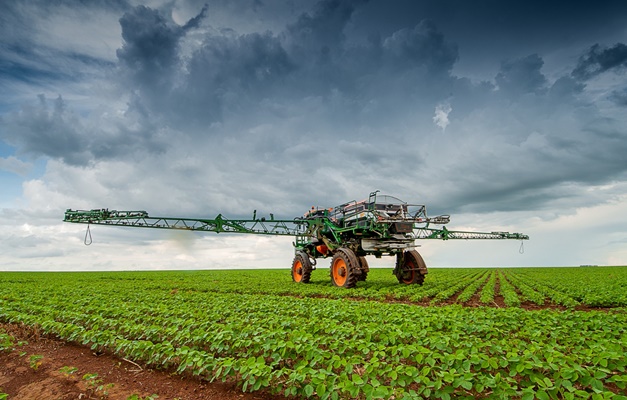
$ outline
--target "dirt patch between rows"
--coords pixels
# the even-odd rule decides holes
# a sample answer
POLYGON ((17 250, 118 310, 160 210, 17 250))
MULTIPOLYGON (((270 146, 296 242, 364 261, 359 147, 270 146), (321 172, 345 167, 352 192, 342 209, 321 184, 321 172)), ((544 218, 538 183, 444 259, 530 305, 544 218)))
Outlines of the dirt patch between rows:
POLYGON ((184 376, 169 372, 147 369, 109 354, 97 354, 86 347, 39 335, 28 328, 10 324, 0 324, 0 328, 17 339, 13 351, 0 351, 0 393, 7 393, 9 400, 57 400, 96 399, 126 400, 135 395, 141 400, 153 395, 158 395, 158 400, 284 400, 287 398, 260 392, 252 393, 244 393, 233 384, 217 382, 208 382, 189 376, 184 376))

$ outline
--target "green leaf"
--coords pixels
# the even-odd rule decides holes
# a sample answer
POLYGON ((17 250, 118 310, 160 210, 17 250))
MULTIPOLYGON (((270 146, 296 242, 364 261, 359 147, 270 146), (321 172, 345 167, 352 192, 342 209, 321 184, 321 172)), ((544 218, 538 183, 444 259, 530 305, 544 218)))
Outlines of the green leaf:
POLYGON ((327 391, 327 389, 323 382, 321 383, 316 386, 316 392, 319 397, 323 397, 326 395, 327 391))
POLYGON ((462 387, 467 390, 471 390, 473 386, 471 381, 463 381, 461 384, 462 387))
POLYGON ((351 378, 352 382, 356 384, 357 385, 362 385, 364 382, 361 376, 357 374, 352 374, 351 378))

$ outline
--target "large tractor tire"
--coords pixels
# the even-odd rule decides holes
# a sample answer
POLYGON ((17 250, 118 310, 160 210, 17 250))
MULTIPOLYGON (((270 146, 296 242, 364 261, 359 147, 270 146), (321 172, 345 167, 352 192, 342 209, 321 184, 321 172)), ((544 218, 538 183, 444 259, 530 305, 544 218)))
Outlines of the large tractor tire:
POLYGON ((309 283, 310 281, 312 269, 312 265, 308 255, 302 251, 297 251, 292 266, 291 272, 293 281, 299 283, 309 283))
POLYGON ((352 250, 348 248, 340 248, 335 253, 332 259, 330 275, 332 283, 337 287, 352 288, 356 286, 360 271, 358 258, 352 250))
POLYGON ((399 283, 406 284, 417 284, 422 285, 424 281, 427 270, 426 264, 418 252, 414 250, 406 251, 402 254, 397 254, 397 260, 396 273, 399 283))
POLYGON ((358 278, 358 281, 366 281, 369 270, 369 266, 367 261, 365 257, 363 256, 359 256, 358 259, 360 266, 360 274, 358 278))

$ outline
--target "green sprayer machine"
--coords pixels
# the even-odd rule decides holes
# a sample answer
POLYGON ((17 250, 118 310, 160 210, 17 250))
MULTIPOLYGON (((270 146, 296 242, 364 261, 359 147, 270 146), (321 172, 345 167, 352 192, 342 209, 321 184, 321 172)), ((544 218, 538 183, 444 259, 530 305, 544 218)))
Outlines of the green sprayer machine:
POLYGON ((507 239, 528 240, 528 236, 520 233, 498 232, 476 232, 448 230, 444 225, 450 221, 448 214, 428 218, 425 206, 407 203, 393 196, 382 195, 376 190, 366 200, 348 202, 332 208, 313 208, 300 217, 289 219, 275 219, 273 214, 258 218, 255 210, 251 219, 227 219, 220 214, 212 219, 150 217, 146 211, 120 211, 104 209, 82 210, 66 210, 64 222, 115 226, 183 230, 222 233, 235 233, 294 236, 295 254, 290 273, 294 282, 308 283, 319 258, 331 258, 330 275, 333 285, 350 289, 356 286, 358 281, 365 281, 370 268, 365 256, 371 255, 379 258, 385 255, 395 256, 396 261, 393 273, 401 284, 422 284, 428 271, 424 260, 416 250, 416 240, 423 239, 507 239))

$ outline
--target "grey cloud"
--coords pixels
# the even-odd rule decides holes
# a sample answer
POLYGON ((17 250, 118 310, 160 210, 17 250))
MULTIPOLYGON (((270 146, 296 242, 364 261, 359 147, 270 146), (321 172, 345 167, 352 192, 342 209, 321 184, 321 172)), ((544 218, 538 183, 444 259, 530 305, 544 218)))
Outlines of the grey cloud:
POLYGON ((344 43, 344 28, 354 12, 356 4, 363 3, 363 1, 352 1, 324 0, 317 3, 313 12, 301 14, 296 23, 287 26, 286 33, 286 39, 293 52, 305 58, 312 58, 321 63, 328 61, 330 56, 344 43))
POLYGON ((177 116, 172 117, 190 122, 196 121, 207 124, 221 119, 224 112, 231 113, 242 111, 243 107, 257 106, 259 97, 270 97, 280 89, 281 82, 294 70, 294 66, 277 38, 267 32, 263 34, 250 34, 239 36, 211 36, 206 38, 201 48, 194 52, 188 63, 189 73, 183 77, 185 83, 174 93, 180 101, 175 108, 177 116))
POLYGON ((206 16, 208 8, 208 4, 205 4, 201 10, 199 14, 192 18, 184 25, 182 29, 186 31, 187 30, 198 28, 203 20, 206 16))
MULTIPOLYGON (((542 209, 560 204, 575 207, 585 198, 594 203, 603 202, 603 198, 586 193, 585 188, 624 181, 627 176, 627 165, 623 159, 627 151, 627 137, 622 129, 620 120, 594 117, 594 113, 581 109, 575 112, 570 106, 549 115, 557 121, 542 119, 541 133, 533 132, 519 145, 506 145, 495 137, 490 138, 489 150, 482 148, 475 149, 473 156, 477 160, 465 167, 463 175, 457 176, 452 172, 460 165, 453 162, 449 176, 450 194, 446 197, 452 210, 483 212, 492 210, 508 211, 527 208, 542 209), (577 124, 571 122, 578 119, 577 124)), ((493 115, 495 120, 502 125, 516 125, 515 119, 505 119, 501 116, 493 115)))
POLYGON ((546 89, 547 81, 546 77, 542 74, 541 69, 544 64, 544 62, 538 54, 533 54, 526 57, 514 60, 502 61, 500 72, 496 75, 495 80, 501 90, 515 96, 517 95, 531 93, 540 93, 546 89))
POLYGON ((585 87, 585 85, 569 76, 562 76, 555 81, 551 86, 549 91, 549 95, 555 100, 557 104, 583 91, 585 87))
POLYGON ((122 29, 123 47, 116 52, 118 58, 122 63, 141 76, 148 79, 158 78, 159 74, 167 73, 178 64, 179 60, 178 52, 180 39, 190 30, 198 27, 206 16, 207 8, 206 4, 199 13, 182 26, 178 25, 158 10, 146 6, 140 5, 123 15, 120 19, 120 24, 122 29))
POLYGON ((356 9, 364 2, 359 0, 353 1, 324 0, 316 3, 312 12, 300 14, 296 22, 289 24, 277 35, 298 72, 290 84, 296 86, 299 96, 318 95, 327 96, 330 91, 338 89, 344 91, 351 90, 356 75, 358 76, 363 68, 363 64, 358 70, 348 70, 346 55, 351 50, 346 47, 345 28, 350 22, 356 9))
POLYGON ((16 158, 16 157, 11 156, 6 158, 0 157, 0 170, 8 171, 16 174, 24 176, 30 172, 33 168, 33 164, 26 163, 16 158))
POLYGON ((627 67, 627 45, 622 43, 618 43, 611 47, 602 47, 598 44, 591 46, 587 52, 579 58, 577 66, 573 69, 572 74, 575 78, 582 80, 588 80, 606 71, 614 69, 623 69, 627 67))
MULTIPOLYGON (((226 114, 254 114, 261 100, 283 104, 317 96, 328 98, 347 96, 343 106, 353 107, 356 114, 366 107, 371 96, 378 97, 382 107, 400 113, 398 94, 399 89, 409 96, 417 86, 437 99, 442 94, 432 77, 450 78, 450 71, 457 58, 457 46, 446 42, 443 35, 430 22, 422 22, 410 29, 401 29, 388 38, 373 41, 365 46, 353 46, 344 42, 343 32, 359 2, 324 1, 319 3, 311 14, 305 13, 278 35, 268 32, 239 35, 234 32, 205 33, 203 42, 183 61, 179 54, 179 42, 184 33, 182 28, 172 23, 158 11, 143 7, 136 8, 121 19, 125 44, 117 53, 129 77, 128 86, 138 90, 139 102, 152 114, 166 116, 166 120, 201 130, 213 123, 222 121, 226 114)), ((333 119, 340 126, 347 113, 343 112, 333 119)))
MULTIPOLYGON (((476 102, 470 109, 470 114, 458 113, 459 125, 455 126, 455 120, 447 133, 451 139, 461 141, 460 146, 473 148, 472 162, 464 155, 453 152, 452 157, 460 160, 443 163, 448 181, 443 202, 452 210, 483 212, 492 210, 541 209, 559 204, 565 207, 576 207, 585 197, 595 203, 604 202, 603 196, 591 196, 585 188, 623 181, 627 175, 627 166, 624 155, 627 151, 627 137, 624 129, 625 117, 603 108, 602 104, 590 101, 585 84, 571 75, 561 76, 551 84, 541 72, 543 62, 539 56, 533 55, 522 59, 505 62, 496 80, 500 90, 488 95, 484 102, 476 102), (488 131, 466 133, 478 143, 490 143, 485 147, 476 145, 460 134, 460 124, 488 131), (470 120, 474 115, 482 115, 484 121, 470 120), (455 173, 461 170, 465 172, 459 176, 455 173)), ((627 96, 617 89, 609 98, 620 105, 627 96)), ((477 100, 476 88, 463 97, 477 100)), ((454 102, 461 100, 456 97, 452 101, 453 109, 458 110, 454 102)))
MULTIPOLYGON (((7 119, 20 134, 7 136, 21 148, 80 165, 100 160, 133 158, 138 167, 137 177, 163 170, 160 182, 143 182, 139 194, 176 188, 180 192, 174 203, 214 204, 225 193, 261 198, 291 197, 305 203, 312 196, 328 196, 331 204, 373 189, 399 188, 412 194, 419 189, 454 209, 471 209, 539 207, 553 200, 551 188, 565 181, 595 184, 622 174, 619 154, 624 154, 624 143, 616 132, 619 120, 603 125, 594 104, 587 103, 584 83, 573 74, 549 81, 543 72, 544 60, 538 53, 502 62, 494 84, 453 75, 462 52, 439 25, 412 14, 411 23, 401 24, 363 41, 350 41, 344 36, 362 7, 358 2, 323 1, 280 31, 239 34, 233 30, 214 30, 205 23, 212 8, 204 8, 185 24, 177 25, 167 13, 144 6, 135 7, 120 18, 123 43, 117 52, 119 73, 111 79, 128 102, 125 115, 78 117, 65 110, 56 117, 54 111, 29 110, 7 119), (446 103, 452 107, 445 133, 432 123, 435 106, 446 103), (59 136, 59 143, 48 145, 53 138, 41 126, 51 127, 59 136), (580 160, 592 160, 596 152, 605 156, 592 167, 580 160), (29 122, 30 117, 46 116, 38 127, 29 122), (197 160, 178 168, 172 160, 197 160), (543 146, 531 146, 527 140, 538 137, 543 146), (322 184, 309 187, 301 184, 311 179, 322 184), (437 195, 452 185, 451 196, 437 195)), ((622 92, 616 92, 613 98, 620 105, 622 92)), ((238 207, 222 202, 232 212, 238 207)))
MULTIPOLYGON (((116 51, 122 78, 120 82, 123 90, 130 93, 129 112, 134 112, 145 122, 167 116, 175 121, 183 119, 187 116, 190 109, 197 110, 190 95, 177 94, 175 90, 180 81, 184 64, 180 56, 180 41, 190 29, 198 28, 208 11, 206 6, 183 26, 178 25, 160 11, 141 5, 125 13, 119 20, 122 30, 123 46, 116 51)), ((202 112, 203 116, 211 115, 211 112, 202 112)))
POLYGON ((117 56, 121 63, 134 73, 134 77, 139 80, 145 87, 156 82, 161 86, 170 78, 172 69, 178 62, 177 50, 180 39, 185 32, 183 28, 169 21, 158 11, 145 6, 138 6, 123 16, 120 20, 124 42, 123 48, 117 50, 117 56))
MULTIPOLYGON (((93 54, 81 54, 65 48, 68 42, 80 43, 80 38, 60 38, 56 28, 50 31, 51 21, 63 20, 68 10, 75 19, 88 15, 98 16, 121 12, 128 7, 125 1, 84 2, 77 0, 50 1, 40 0, 25 2, 8 0, 0 3, 0 83, 8 84, 14 81, 20 81, 27 84, 44 86, 57 82, 76 81, 84 77, 84 74, 111 67, 110 60, 100 57, 100 52, 94 50, 93 54)), ((89 38, 93 33, 86 29, 85 36, 89 38)), ((62 32, 64 27, 59 27, 58 31, 62 32)))
POLYGON ((405 68, 410 67, 425 66, 432 73, 450 73, 450 72, 458 58, 458 52, 456 44, 446 43, 443 33, 440 33, 432 22, 423 20, 412 29, 405 28, 397 31, 383 41, 383 48, 388 52, 392 62, 397 65, 405 68))
POLYGON ((622 88, 624 89, 616 90, 612 91, 610 98, 613 101, 617 104, 623 106, 627 106, 627 88, 622 88))
POLYGON ((0 126, 4 128, 0 133, 7 142, 18 146, 24 153, 28 153, 62 159, 71 164, 83 164, 87 162, 88 156, 85 151, 86 139, 82 134, 83 128, 78 117, 69 111, 60 95, 53 101, 52 108, 44 95, 39 95, 39 100, 36 106, 25 105, 22 110, 9 116, 0 126))
MULTIPOLYGON (((61 96, 51 101, 42 94, 38 96, 37 104, 25 104, 19 112, 15 112, 0 120, 0 138, 18 148, 20 153, 59 159, 71 165, 87 165, 96 159, 123 158, 131 154, 162 152, 164 143, 156 137, 160 131, 148 122, 136 123, 141 116, 130 114, 123 120, 113 121, 113 129, 108 131, 101 128, 97 123, 81 118, 71 110, 61 96), (137 126, 131 129, 127 126, 137 126)), ((111 121, 100 121, 106 126, 111 124, 111 121)))

